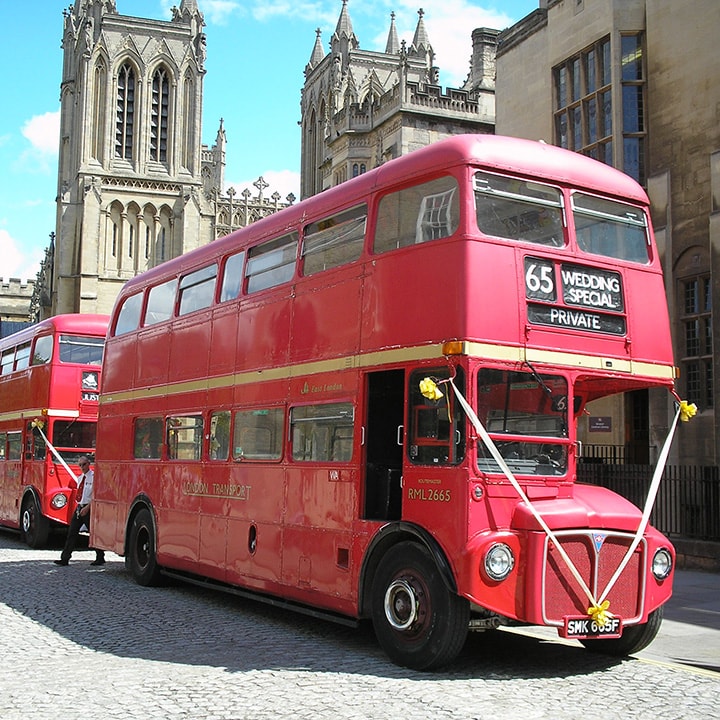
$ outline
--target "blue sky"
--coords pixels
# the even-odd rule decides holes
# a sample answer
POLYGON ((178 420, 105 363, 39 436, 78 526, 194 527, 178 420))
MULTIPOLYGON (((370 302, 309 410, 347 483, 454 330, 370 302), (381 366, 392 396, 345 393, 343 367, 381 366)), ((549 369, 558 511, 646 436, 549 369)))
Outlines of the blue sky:
MULTIPOLYGON (((342 7, 342 0, 197 0, 205 18, 208 53, 204 84, 203 143, 213 144, 222 117, 228 138, 226 184, 240 192, 261 175, 271 184, 266 193, 299 194, 300 134, 298 127, 303 71, 311 55, 318 27, 326 53, 342 7)), ((62 12, 72 0, 45 0, 41 3, 0 1, 0 26, 5 28, 0 49, 2 111, 0 121, 0 277, 34 278, 54 228, 59 118, 59 88, 62 65, 62 12)), ((411 42, 421 6, 443 87, 462 85, 470 65, 472 29, 482 26, 503 29, 538 8, 538 0, 349 0, 348 9, 361 49, 384 50, 392 10, 400 38, 411 42)), ((181 0, 115 0, 119 14, 157 19, 170 19, 170 7, 181 0)))

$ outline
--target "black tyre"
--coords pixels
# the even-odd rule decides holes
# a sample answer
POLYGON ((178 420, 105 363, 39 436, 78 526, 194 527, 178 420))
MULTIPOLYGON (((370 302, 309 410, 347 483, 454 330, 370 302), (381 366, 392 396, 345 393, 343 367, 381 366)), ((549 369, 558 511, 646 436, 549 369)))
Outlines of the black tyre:
POLYGON ((464 645, 468 633, 470 610, 468 601, 456 595, 446 587, 437 565, 426 548, 412 542, 403 542, 391 548, 380 562, 374 579, 372 591, 372 613, 374 629, 379 643, 394 663, 418 670, 432 670, 447 664, 454 660, 464 645))
POLYGON ((143 586, 151 586, 160 584, 161 579, 160 568, 157 563, 156 557, 155 530, 152 515, 148 508, 142 508, 134 517, 129 531, 125 564, 137 583, 143 586))
POLYGON ((649 614, 647 623, 628 627, 624 629, 621 637, 606 640, 596 639, 587 639, 579 641, 588 649, 593 652, 619 657, 625 656, 636 653, 647 647, 655 638, 661 626, 663 617, 663 606, 649 614))
POLYGON ((48 518, 42 515, 40 507, 36 498, 32 495, 28 495, 23 501, 20 520, 22 538, 26 544, 33 548, 38 548, 46 546, 49 537, 50 525, 48 518))

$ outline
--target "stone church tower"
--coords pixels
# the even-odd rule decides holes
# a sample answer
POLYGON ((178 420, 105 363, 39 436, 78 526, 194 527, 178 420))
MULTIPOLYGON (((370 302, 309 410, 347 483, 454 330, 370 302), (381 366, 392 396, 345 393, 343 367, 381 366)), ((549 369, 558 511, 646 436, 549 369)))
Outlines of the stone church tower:
POLYGON ((62 93, 56 229, 51 286, 45 289, 51 306, 43 308, 42 315, 66 312, 109 312, 122 283, 141 271, 212 240, 214 209, 208 197, 213 188, 221 192, 225 147, 222 124, 213 152, 201 152, 201 117, 206 53, 203 17, 195 0, 182 0, 168 22, 118 15, 115 0, 77 0, 64 14, 62 93))
POLYGON ((417 148, 451 135, 470 132, 479 133, 494 133, 495 56, 498 31, 485 28, 475 30, 472 35, 473 48, 469 75, 462 88, 448 88, 445 93, 438 84, 439 71, 421 10, 411 45, 399 41, 393 12, 384 53, 361 50, 350 19, 347 0, 343 0, 337 26, 330 40, 330 53, 324 54, 319 31, 306 69, 301 104, 302 147, 301 152, 301 194, 303 198, 310 196, 417 148))

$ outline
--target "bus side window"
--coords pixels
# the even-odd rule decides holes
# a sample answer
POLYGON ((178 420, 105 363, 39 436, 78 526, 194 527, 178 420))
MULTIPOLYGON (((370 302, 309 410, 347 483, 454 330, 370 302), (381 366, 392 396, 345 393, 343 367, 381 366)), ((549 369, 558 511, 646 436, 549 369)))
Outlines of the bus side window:
POLYGON ((451 236, 459 226, 459 203, 457 183, 453 177, 448 176, 388 194, 382 198, 379 204, 373 247, 375 253, 382 253, 421 242, 451 236))
POLYGON ((229 411, 219 411, 211 414, 210 423, 209 456, 210 460, 227 460, 229 455, 230 439, 230 419, 231 415, 229 411))
POLYGON ((200 460, 202 456, 203 426, 203 418, 199 416, 174 416, 167 419, 167 437, 168 459, 175 460, 200 460))
POLYGON ((295 407, 291 409, 290 421, 292 444, 292 458, 296 461, 327 462, 349 462, 352 457, 352 441, 354 426, 354 410, 351 403, 335 403, 333 404, 295 407))
POLYGON ((249 410, 236 411, 233 438, 233 459, 238 460, 280 460, 282 453, 284 418, 284 408, 256 408, 249 410))
MULTIPOLYGON (((463 413, 455 399, 452 388, 449 384, 442 384, 438 386, 444 395, 437 400, 430 400, 422 395, 419 388, 421 381, 428 376, 438 380, 446 379, 448 374, 446 369, 426 369, 412 373, 410 380, 410 413, 409 422, 410 432, 409 453, 411 461, 418 464, 455 464, 463 460, 465 449, 465 422, 463 413)), ((462 393, 464 383, 462 370, 458 369, 454 382, 462 393)))
POLYGON ((16 432, 9 432, 7 435, 7 460, 22 460, 22 433, 18 431, 16 432))
POLYGON ((136 418, 134 430, 134 458, 139 459, 160 459, 162 454, 163 419, 160 417, 153 417, 151 418, 136 418))
POLYGON ((307 276, 357 260, 362 252, 366 227, 367 207, 363 205, 309 225, 305 228, 303 244, 303 275, 307 276))
POLYGON ((46 455, 46 446, 38 428, 33 426, 31 422, 27 422, 26 437, 25 460, 44 460, 46 455))
POLYGON ((242 283, 242 275, 245 256, 245 252, 242 251, 228 257, 224 265, 222 285, 219 302, 225 302, 237 298, 240 294, 242 283))
POLYGON ((6 458, 6 447, 7 437, 6 433, 0 433, 0 461, 4 461, 6 458))

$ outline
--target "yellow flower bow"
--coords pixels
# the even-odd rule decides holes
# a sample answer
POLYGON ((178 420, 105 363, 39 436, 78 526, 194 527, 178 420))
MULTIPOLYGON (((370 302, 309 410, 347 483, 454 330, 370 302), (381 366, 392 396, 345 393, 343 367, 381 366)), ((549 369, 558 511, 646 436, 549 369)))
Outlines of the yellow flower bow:
POLYGON ((439 389, 434 381, 431 378, 427 377, 420 381, 419 386, 420 391, 423 396, 431 400, 438 400, 443 397, 443 393, 439 389))
POLYGON ((689 403, 683 400, 680 404, 680 420, 684 422, 688 422, 690 418, 694 417, 697 412, 697 406, 693 403, 689 403))
POLYGON ((595 605, 587 609, 587 614, 591 616, 598 626, 603 627, 613 615, 613 614, 608 611, 610 601, 606 600, 599 605, 595 605))

